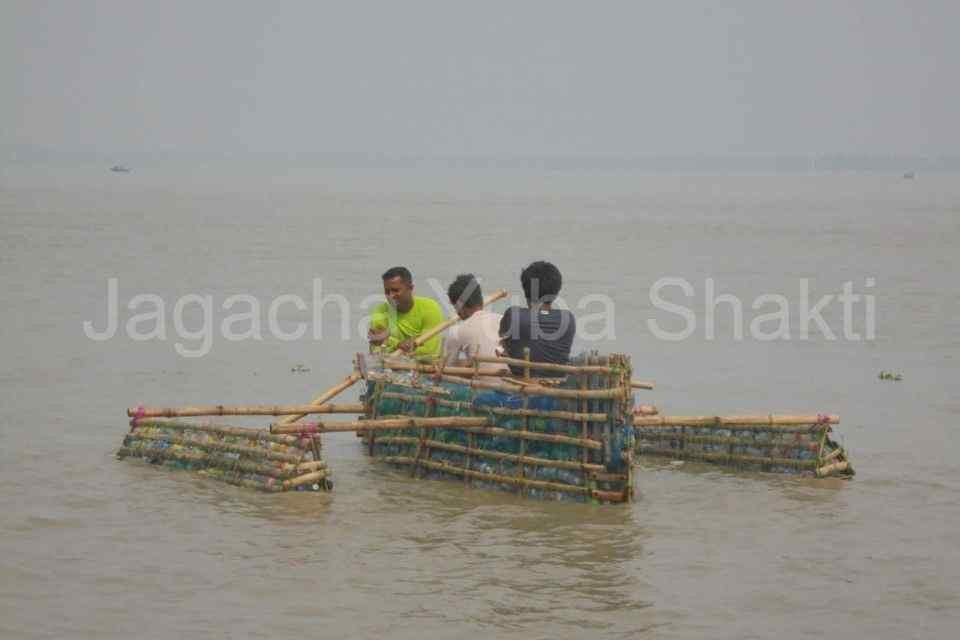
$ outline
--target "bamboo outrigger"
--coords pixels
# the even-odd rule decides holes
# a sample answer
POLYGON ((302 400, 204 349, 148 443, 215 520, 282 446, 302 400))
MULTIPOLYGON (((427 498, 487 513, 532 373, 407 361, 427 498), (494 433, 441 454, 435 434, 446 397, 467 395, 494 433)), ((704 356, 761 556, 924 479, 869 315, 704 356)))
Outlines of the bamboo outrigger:
MULTIPOLYGON (((503 488, 536 498, 602 502, 628 502, 634 498, 634 461, 650 455, 694 461, 740 470, 846 477, 854 473, 845 451, 829 436, 839 417, 831 415, 661 416, 653 406, 634 404, 634 389, 653 389, 653 383, 633 381, 630 357, 617 354, 602 356, 592 352, 563 365, 535 363, 527 359, 480 358, 457 368, 392 356, 358 355, 351 374, 306 405, 199 406, 178 408, 130 408, 131 428, 117 454, 193 471, 233 484, 268 491, 332 489, 329 471, 322 458, 321 437, 323 433, 357 432, 370 456, 419 477, 452 479, 475 486, 503 488), (201 416, 277 416, 281 419, 262 429, 184 422, 180 418, 201 416), (330 401, 362 380, 364 388, 359 402, 334 404, 330 401), (521 368, 523 376, 501 377, 479 366, 491 362, 521 368), (335 420, 304 418, 344 413, 352 418, 335 420), (535 378, 539 371, 565 374, 565 378, 535 378)), ((421 343, 457 321, 453 318, 417 340, 421 343)), ((500 290, 485 301, 486 305, 507 294, 500 290)))

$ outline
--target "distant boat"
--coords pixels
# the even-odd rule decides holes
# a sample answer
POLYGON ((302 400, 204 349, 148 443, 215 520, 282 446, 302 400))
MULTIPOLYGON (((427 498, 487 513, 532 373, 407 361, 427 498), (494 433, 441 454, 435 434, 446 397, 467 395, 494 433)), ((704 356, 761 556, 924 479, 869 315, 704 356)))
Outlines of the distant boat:
POLYGON ((915 172, 907 172, 903 174, 903 178, 906 179, 914 179, 916 176, 915 172))
POLYGON ((130 172, 130 169, 122 165, 115 165, 109 169, 112 172, 121 173, 125 173, 130 172))

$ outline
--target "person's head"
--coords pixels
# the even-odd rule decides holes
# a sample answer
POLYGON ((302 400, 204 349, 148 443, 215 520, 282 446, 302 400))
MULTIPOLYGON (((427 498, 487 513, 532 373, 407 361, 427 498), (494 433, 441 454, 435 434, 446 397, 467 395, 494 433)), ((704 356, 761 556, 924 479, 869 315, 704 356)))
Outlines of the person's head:
POLYGON ((535 261, 521 271, 521 283, 526 298, 529 305, 540 304, 551 304, 559 294, 562 283, 562 277, 558 268, 550 262, 542 261, 535 261))
POLYGON ((448 288, 448 296, 451 303, 455 308, 459 317, 465 320, 483 307, 482 291, 478 282, 473 274, 460 274, 448 288))
POLYGON ((388 301, 398 312, 406 312, 412 307, 413 301, 413 291, 414 287, 411 273, 407 268, 400 266, 389 268, 382 276, 384 290, 384 294, 388 301))

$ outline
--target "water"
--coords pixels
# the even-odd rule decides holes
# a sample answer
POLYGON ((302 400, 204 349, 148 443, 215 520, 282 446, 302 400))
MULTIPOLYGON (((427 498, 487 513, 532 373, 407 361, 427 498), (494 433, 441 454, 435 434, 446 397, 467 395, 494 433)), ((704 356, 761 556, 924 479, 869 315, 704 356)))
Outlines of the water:
MULTIPOLYGON (((0 352, 0 634, 4 637, 281 637, 310 634, 321 637, 638 637, 944 637, 960 622, 960 525, 956 382, 960 345, 960 304, 954 271, 960 235, 960 184, 954 176, 674 176, 615 173, 290 169, 153 168, 116 176, 101 168, 7 168, 0 175, 0 288, 4 309, 0 352), (646 459, 637 471, 637 502, 625 507, 539 503, 450 483, 418 481, 367 460, 351 433, 325 437, 325 454, 337 484, 332 494, 263 495, 112 457, 124 436, 126 406, 303 402, 341 379, 364 342, 357 328, 387 266, 407 264, 424 294, 466 270, 519 294, 518 269, 538 257, 554 260, 565 273, 564 295, 581 319, 604 308, 595 300, 581 310, 575 306, 589 294, 606 295, 614 304, 613 336, 578 346, 633 354, 636 378, 656 380, 657 390, 639 396, 667 413, 839 413, 839 435, 858 473, 850 482, 730 473, 690 464, 679 468, 646 459), (174 345, 199 351, 203 339, 177 337, 174 303, 189 293, 212 296, 215 324, 249 307, 221 308, 232 294, 249 294, 261 301, 262 340, 230 342, 216 334, 206 357, 183 358, 174 345), (876 296, 876 340, 843 340, 843 310, 835 300, 822 315, 839 339, 829 341, 814 326, 807 340, 796 337, 804 281, 814 301, 851 283, 856 294, 876 296), (278 309, 281 330, 309 324, 305 338, 287 342, 268 332, 268 302, 286 292, 310 300, 317 277, 324 295, 339 293, 351 304, 345 341, 335 301, 323 306, 320 320, 288 303, 278 309), (651 304, 650 289, 662 277, 684 278, 695 295, 666 286, 663 297, 690 307, 698 324, 688 340, 657 340, 646 320, 677 333, 684 320, 651 304), (793 339, 763 342, 750 337, 749 322, 773 307, 749 307, 761 294, 781 294, 789 300, 793 339), (132 341, 125 330, 131 299, 146 292, 161 296, 167 340, 132 341), (730 305, 717 307, 714 339, 705 335, 707 280, 744 301, 744 340, 736 340, 730 305), (106 327, 107 278, 118 278, 120 327, 115 338, 98 343, 84 336, 83 321, 106 327), (877 380, 881 369, 903 373, 899 384, 877 380)), ((862 301, 850 318, 852 329, 864 335, 867 316, 862 301)), ((204 319, 194 303, 184 313, 186 329, 197 330, 204 319)), ((584 326, 602 334, 602 321, 584 326)))

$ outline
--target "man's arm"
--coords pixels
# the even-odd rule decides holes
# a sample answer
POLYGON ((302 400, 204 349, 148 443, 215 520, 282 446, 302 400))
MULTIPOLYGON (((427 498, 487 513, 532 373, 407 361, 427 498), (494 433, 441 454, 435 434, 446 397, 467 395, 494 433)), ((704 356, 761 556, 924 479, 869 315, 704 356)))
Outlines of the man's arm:
POLYGON ((379 348, 387 347, 391 346, 391 342, 396 343, 396 339, 391 340, 388 305, 382 304, 374 308, 370 315, 368 334, 368 340, 372 346, 379 348))
MULTIPOLYGON (((445 317, 441 306, 434 300, 430 298, 424 298, 424 306, 422 312, 422 316, 421 335, 445 321, 445 317)), ((416 359, 434 359, 442 356, 443 336, 439 334, 428 340, 414 351, 412 354, 416 359)))

